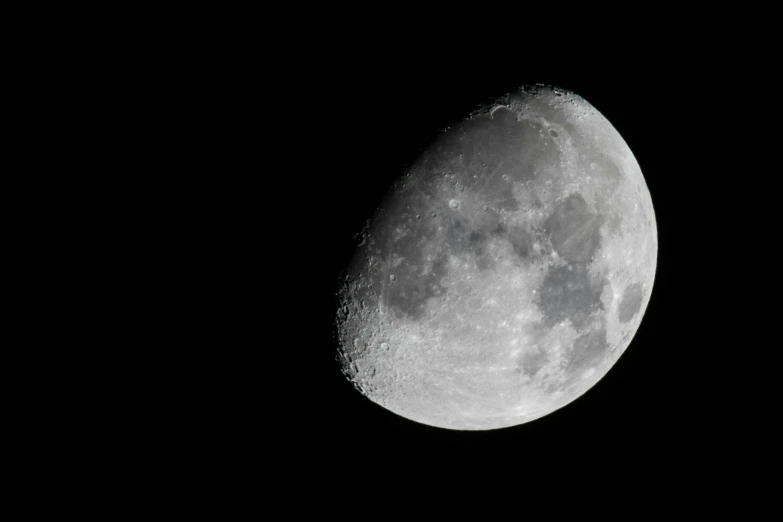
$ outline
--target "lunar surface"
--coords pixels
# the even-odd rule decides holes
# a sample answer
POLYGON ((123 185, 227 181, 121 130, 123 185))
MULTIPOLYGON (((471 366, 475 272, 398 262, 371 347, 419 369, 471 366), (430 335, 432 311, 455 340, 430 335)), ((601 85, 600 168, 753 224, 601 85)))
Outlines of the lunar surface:
POLYGON ((595 108, 577 94, 550 87, 526 87, 476 111, 463 121, 444 131, 395 183, 363 231, 361 242, 340 286, 336 322, 339 345, 338 357, 344 374, 369 399, 399 415, 424 424, 458 430, 485 430, 512 426, 537 419, 575 400, 605 375, 631 342, 649 302, 656 268, 657 230, 651 198, 637 161, 619 133, 595 108))

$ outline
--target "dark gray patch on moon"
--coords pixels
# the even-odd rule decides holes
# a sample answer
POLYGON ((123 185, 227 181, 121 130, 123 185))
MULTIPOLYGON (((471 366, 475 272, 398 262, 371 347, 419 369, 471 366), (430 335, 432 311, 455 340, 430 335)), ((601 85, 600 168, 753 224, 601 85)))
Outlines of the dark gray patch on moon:
POLYGON ((590 212, 584 197, 580 194, 571 194, 560 204, 545 223, 545 229, 550 234, 553 248, 561 257, 571 262, 589 262, 600 248, 601 242, 600 228, 602 220, 599 216, 590 212))
POLYGON ((618 318, 621 323, 628 323, 638 312, 640 310, 643 298, 643 293, 641 285, 638 283, 631 283, 624 291, 622 299, 618 308, 618 318))
POLYGON ((459 173, 480 173, 479 179, 467 178, 458 180, 480 194, 493 208, 514 211, 519 210, 519 201, 513 196, 513 182, 535 181, 538 173, 547 170, 540 168, 561 164, 562 153, 558 146, 541 147, 542 126, 536 123, 518 119, 514 112, 505 108, 499 108, 490 115, 483 115, 459 124, 439 139, 431 154, 427 155, 422 164, 428 172, 438 173, 449 169, 453 162, 460 165, 459 173))
POLYGON ((487 270, 493 267, 494 263, 486 250, 486 244, 487 238, 485 234, 477 230, 473 230, 468 235, 468 239, 469 247, 472 252, 475 259, 476 265, 479 270, 487 270))
POLYGON ((467 219, 460 215, 455 215, 447 222, 446 240, 451 252, 459 254, 470 253, 477 253, 484 238, 484 234, 480 231, 472 228, 470 223, 467 219))
POLYGON ((539 349, 532 353, 524 354, 521 359, 518 370, 525 375, 531 377, 535 376, 548 361, 548 357, 545 351, 539 349))
POLYGON ((453 217, 447 224, 446 243, 451 253, 472 257, 477 267, 481 270, 487 270, 495 266, 486 248, 490 233, 499 231, 501 227, 500 223, 488 221, 483 223, 475 223, 459 214, 453 217))
POLYGON ((512 246, 515 253, 521 258, 526 261, 532 255, 533 251, 534 240, 533 235, 522 227, 513 227, 508 233, 508 239, 512 246))
POLYGON ((403 264, 392 271, 396 280, 388 282, 385 294, 385 304, 410 319, 417 320, 424 318, 426 310, 426 304, 429 299, 443 294, 445 290, 441 283, 448 273, 446 261, 448 256, 442 255, 436 259, 428 273, 422 274, 419 266, 403 264))
POLYGON ((507 189, 508 194, 504 198, 497 200, 493 202, 493 206, 500 210, 511 212, 515 211, 519 209, 519 201, 514 197, 512 191, 510 183, 507 189))
POLYGON ((622 180, 623 176, 622 171, 612 159, 603 154, 599 156, 598 163, 598 169, 604 176, 616 184, 622 180))
POLYGON ((607 222, 608 229, 610 233, 618 234, 620 231, 622 223, 622 219, 620 215, 616 213, 612 213, 609 218, 607 222))
POLYGON ((572 349, 568 357, 567 368, 566 372, 571 375, 586 370, 595 366, 600 362, 608 351, 606 326, 604 318, 599 326, 585 333, 576 338, 572 349))
POLYGON ((537 292, 536 302, 543 316, 543 326, 551 327, 569 319, 574 327, 578 329, 586 324, 591 314, 596 311, 604 308, 601 299, 602 288, 606 281, 599 285, 592 284, 586 265, 582 264, 572 264, 550 268, 537 292))

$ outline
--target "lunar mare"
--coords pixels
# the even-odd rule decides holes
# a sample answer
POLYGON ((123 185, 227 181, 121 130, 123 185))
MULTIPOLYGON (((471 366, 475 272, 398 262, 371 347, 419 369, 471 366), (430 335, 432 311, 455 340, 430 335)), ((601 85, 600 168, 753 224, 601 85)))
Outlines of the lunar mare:
POLYGON ((397 181, 363 231, 363 238, 341 284, 336 325, 340 348, 338 355, 344 373, 367 398, 408 419, 438 427, 463 430, 480 430, 507 427, 535 420, 575 400, 603 377, 631 342, 650 299, 657 259, 657 230, 651 198, 637 161, 620 135, 602 115, 579 95, 554 88, 538 86, 519 89, 446 130, 397 181))

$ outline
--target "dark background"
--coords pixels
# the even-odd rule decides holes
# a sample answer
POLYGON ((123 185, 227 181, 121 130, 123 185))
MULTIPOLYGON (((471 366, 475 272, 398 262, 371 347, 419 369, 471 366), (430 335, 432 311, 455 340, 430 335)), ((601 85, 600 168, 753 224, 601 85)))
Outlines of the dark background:
POLYGON ((759 463, 753 449, 745 356, 758 345, 747 333, 748 285, 732 274, 752 245, 744 200, 727 205, 761 149, 752 134, 763 111, 746 97, 762 85, 755 75, 765 45, 686 21, 610 32, 598 27, 566 41, 562 31, 521 31, 515 20, 499 15, 472 24, 470 12, 458 20, 393 19, 376 12, 357 23, 331 12, 276 29, 274 16, 259 24, 200 24, 166 17, 140 31, 71 34, 49 45, 10 47, 1 60, 4 175, 6 286, 11 299, 8 340, 2 350, 11 456, 32 488, 55 485, 43 498, 94 499, 90 509, 104 517, 121 505, 140 519, 210 519, 206 505, 233 510, 252 520, 304 519, 310 511, 361 518, 426 501, 439 509, 532 510, 549 490, 565 506, 589 510, 626 498, 637 510, 679 504, 699 511, 752 478, 759 463), (659 233, 658 269, 652 299, 634 341, 609 374, 578 401, 530 424, 489 432, 454 432, 408 422, 365 399, 344 380, 334 360, 333 316, 338 276, 351 257, 357 233, 393 180, 442 129, 520 85, 541 82, 570 89, 586 98, 614 125, 635 153, 652 195, 659 233))

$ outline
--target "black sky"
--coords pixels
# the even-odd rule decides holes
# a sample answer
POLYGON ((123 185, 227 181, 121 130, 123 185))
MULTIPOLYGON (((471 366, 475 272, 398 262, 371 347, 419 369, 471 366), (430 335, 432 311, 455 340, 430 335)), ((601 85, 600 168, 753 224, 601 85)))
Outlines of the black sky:
POLYGON ((676 23, 566 41, 558 33, 517 31, 512 20, 462 25, 399 21, 374 13, 362 23, 322 24, 317 17, 281 34, 271 32, 275 21, 211 28, 167 18, 139 35, 76 36, 35 49, 11 49, 2 60, 5 175, 7 280, 12 304, 10 341, 3 350, 14 454, 57 484, 74 495, 99 495, 111 504, 135 488, 168 505, 160 520, 198 505, 193 495, 201 489, 262 519, 304 519, 303 511, 336 508, 346 490, 365 501, 347 502, 347 518, 381 491, 396 491, 378 503, 404 506, 407 497, 462 499, 468 504, 497 495, 525 496, 552 482, 556 488, 696 502, 692 482, 725 483, 756 464, 742 436, 752 420, 737 391, 744 379, 740 352, 751 349, 743 330, 745 284, 733 274, 749 224, 736 218, 737 206, 722 205, 751 166, 743 159, 747 130, 758 115, 738 94, 759 84, 751 76, 758 53, 719 31, 707 34, 676 23), (440 130, 463 118, 476 106, 529 83, 555 84, 584 96, 616 127, 636 156, 652 195, 659 232, 658 271, 651 301, 633 343, 608 375, 575 403, 530 424, 491 432, 452 432, 410 422, 367 401, 345 381, 334 362, 333 315, 339 273, 350 259, 359 229, 390 184, 440 130))

